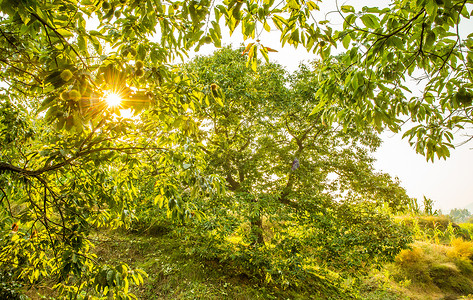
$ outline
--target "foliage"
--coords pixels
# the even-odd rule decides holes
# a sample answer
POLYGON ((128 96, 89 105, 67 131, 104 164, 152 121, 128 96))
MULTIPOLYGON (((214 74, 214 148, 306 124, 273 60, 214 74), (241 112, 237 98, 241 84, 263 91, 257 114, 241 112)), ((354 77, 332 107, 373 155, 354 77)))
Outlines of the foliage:
MULTIPOLYGON (((16 99, 11 95, 2 105, 1 124, 9 124, 2 128, 5 143, 0 154, 1 160, 9 162, 0 164, 2 209, 0 213, 1 237, 1 266, 12 274, 10 279, 21 284, 38 285, 48 278, 57 281, 54 285, 59 297, 73 298, 79 295, 109 295, 118 298, 134 297, 129 292, 129 285, 142 283, 142 276, 139 270, 131 270, 125 264, 101 265, 90 251, 92 244, 89 238, 90 231, 102 228, 114 228, 129 225, 134 218, 137 207, 142 203, 166 206, 170 214, 177 219, 188 218, 195 214, 190 206, 181 198, 181 190, 186 188, 198 194, 212 192, 219 183, 211 176, 203 178, 195 166, 202 162, 198 160, 195 148, 187 143, 188 134, 175 132, 173 123, 182 121, 169 118, 158 128, 151 126, 161 114, 162 107, 143 113, 139 121, 121 118, 113 112, 113 108, 103 108, 103 119, 92 121, 79 131, 60 127, 51 128, 41 116, 30 110, 19 108, 22 98, 16 99), (37 116, 37 122, 28 122, 29 115, 37 116), (16 139, 9 138, 11 132, 16 133, 16 139)), ((112 68, 108 68, 104 74, 117 72, 112 68)))
MULTIPOLYGON (((456 29, 461 19, 469 19, 468 6, 472 1, 395 1, 392 11, 368 8, 356 15, 348 5, 340 8, 346 16, 343 31, 334 31, 325 20, 316 20, 312 14, 320 8, 314 1, 223 1, 74 1, 21 1, 1 0, 0 5, 0 100, 0 202, 0 244, 1 267, 11 273, 20 284, 38 285, 46 277, 55 280, 58 297, 103 296, 130 298, 128 282, 140 282, 140 272, 123 265, 101 265, 91 251, 90 232, 102 228, 127 227, 136 217, 136 210, 153 204, 167 209, 169 216, 182 222, 203 216, 197 208, 208 199, 224 199, 215 205, 241 204, 244 208, 240 222, 250 221, 249 242, 261 243, 262 216, 276 215, 280 208, 287 212, 275 223, 297 221, 306 226, 328 211, 326 222, 334 236, 345 236, 342 246, 373 244, 369 238, 378 217, 386 227, 388 247, 371 247, 366 255, 388 260, 409 241, 401 227, 394 226, 380 213, 379 201, 388 203, 394 210, 405 202, 404 191, 383 174, 373 174, 367 151, 380 143, 367 124, 374 124, 379 131, 384 124, 397 131, 401 115, 408 115, 418 125, 406 134, 417 143, 416 149, 430 159, 447 156, 453 130, 471 122, 471 36, 462 41, 456 29), (169 64, 174 58, 186 56, 188 50, 210 43, 220 47, 223 25, 232 32, 240 28, 245 39, 254 39, 243 50, 253 71, 258 69, 258 54, 267 59, 272 49, 261 44, 259 38, 263 31, 280 30, 282 44, 300 45, 321 55, 326 60, 315 67, 321 74, 316 77, 314 70, 302 69, 290 80, 295 92, 287 92, 280 68, 269 65, 246 79, 258 89, 269 86, 279 88, 272 94, 244 93, 240 90, 233 91, 223 84, 202 83, 169 64), (207 112, 230 113, 231 118, 219 116, 214 130, 227 127, 236 133, 239 118, 255 123, 234 141, 225 137, 209 149, 203 149, 200 139, 212 141, 212 136, 203 134, 200 126, 207 112), (417 68, 427 73, 428 81, 422 97, 408 101, 402 92, 405 73, 411 74, 417 68), (231 185, 239 167, 245 176, 237 182, 243 188, 241 196, 225 192, 219 173, 231 185), (249 137, 243 165, 221 164, 237 158, 236 146, 243 147, 249 137), (346 47, 355 44, 344 56, 330 57, 330 48, 340 41, 346 47), (120 106, 106 106, 105 95, 118 92, 124 99, 120 106), (348 191, 347 202, 336 205, 328 190, 348 191), (340 223, 344 218, 356 225, 352 233, 340 223), (260 157, 276 159, 259 169, 260 157), (358 224, 366 218, 374 222, 366 230, 358 224), (329 184, 325 180, 333 171, 338 178, 329 184), (121 109, 129 109, 130 117, 123 117, 121 109), (356 240, 354 231, 363 232, 361 240, 356 240), (357 204, 366 198, 370 204, 357 204), (217 146, 230 141, 229 147, 217 146), (274 124, 263 118, 275 118, 274 124), (388 199, 393 190, 396 197, 388 199), (306 210, 310 217, 304 220, 306 210)), ((364 252, 355 246, 350 258, 364 252)))
POLYGON ((313 97, 318 88, 317 80, 305 65, 290 77, 279 66, 272 64, 260 65, 257 74, 246 68, 246 58, 241 56, 241 51, 225 48, 207 57, 198 57, 184 66, 191 76, 197 78, 206 94, 196 108, 194 118, 201 122, 201 147, 206 155, 206 172, 219 175, 226 180, 228 192, 204 202, 195 202, 208 217, 195 226, 195 235, 200 237, 194 246, 196 252, 207 258, 226 262, 248 276, 264 278, 271 283, 285 287, 302 285, 307 282, 319 287, 323 295, 346 295, 338 278, 329 272, 362 272, 367 267, 389 261, 411 240, 407 229, 394 223, 382 210, 387 207, 394 211, 403 210, 409 199, 402 188, 387 175, 375 173, 369 155, 379 144, 379 139, 368 127, 361 133, 354 128, 325 125, 321 119, 322 113, 310 114, 318 101, 313 97))
POLYGON ((169 224, 169 220, 159 218, 155 225, 164 229, 158 234, 136 232, 132 233, 123 231, 101 234, 95 237, 100 240, 94 252, 109 264, 118 261, 131 261, 133 265, 146 271, 149 275, 144 286, 132 287, 132 291, 136 294, 139 299, 196 299, 221 299, 222 295, 230 299, 267 299, 308 298, 317 296, 325 297, 322 291, 311 285, 306 285, 295 287, 278 288, 258 277, 249 276, 236 270, 230 263, 212 259, 206 259, 192 253, 189 246, 195 238, 191 230, 186 226, 178 226, 169 224))
POLYGON ((424 214, 429 215, 436 215, 437 213, 437 211, 434 211, 433 208, 433 200, 424 196, 423 195, 424 210, 424 214))
MULTIPOLYGON (((238 263, 248 261, 243 260, 233 264, 231 260, 208 259, 209 255, 200 256, 198 252, 192 251, 196 238, 188 226, 177 226, 170 224, 164 213, 155 220, 155 226, 161 228, 159 233, 150 232, 146 233, 141 232, 128 233, 123 231, 102 233, 93 237, 99 240, 94 252, 109 264, 113 264, 117 261, 130 261, 133 265, 146 271, 149 275, 144 286, 132 287, 132 291, 140 298, 150 299, 157 297, 163 299, 190 298, 220 299, 223 295, 231 299, 283 299, 292 298, 296 299, 317 298, 318 293, 325 288, 310 284, 304 284, 300 286, 289 286, 284 289, 278 288, 260 278, 242 273, 238 263)), ((450 282, 459 282, 471 277, 473 269, 470 259, 458 259, 449 255, 449 250, 454 248, 450 245, 435 245, 431 243, 416 242, 411 246, 415 253, 410 255, 410 250, 403 250, 399 255, 410 262, 400 263, 398 256, 392 264, 385 265, 379 270, 371 270, 369 274, 357 280, 345 280, 345 284, 352 286, 353 292, 359 292, 359 299, 422 299, 461 298, 461 294, 452 292, 446 284, 439 288, 429 277, 424 281, 415 275, 420 269, 430 274, 434 265, 446 265, 452 268, 456 267, 458 271, 450 275, 450 282), (412 280, 406 279, 412 276, 412 280)), ((321 294, 319 298, 328 298, 327 294, 321 294)))
POLYGON ((449 156, 449 147, 453 147, 452 141, 455 130, 464 128, 466 124, 471 124, 472 100, 472 89, 473 35, 467 31, 468 36, 461 35, 462 21, 470 19, 471 1, 458 1, 454 0, 436 1, 427 0, 414 2, 400 1, 392 1, 389 8, 365 7, 358 13, 352 6, 344 5, 340 7, 344 19, 343 28, 333 35, 347 50, 341 61, 343 65, 352 67, 334 74, 327 79, 320 94, 321 98, 329 102, 333 94, 342 94, 346 96, 343 104, 347 111, 355 112, 355 115, 344 114, 344 119, 356 122, 362 117, 372 121, 379 129, 383 123, 396 132, 401 121, 398 116, 406 116, 415 125, 404 134, 415 146, 417 152, 425 155, 428 160, 433 160, 436 153, 439 158, 449 156), (410 90, 406 85, 410 77, 422 83, 422 92, 409 98, 410 90))
POLYGON ((330 126, 323 122, 323 113, 313 114, 312 107, 320 103, 314 96, 318 89, 318 81, 309 68, 304 66, 288 80, 284 78, 288 76, 278 65, 268 64, 260 66, 257 74, 245 68, 245 58, 237 51, 226 48, 209 57, 200 57, 185 66, 197 78, 205 91, 201 103, 196 106, 194 118, 199 120, 201 127, 202 148, 207 155, 208 167, 212 173, 219 172, 226 178, 227 184, 231 191, 252 194, 255 198, 264 198, 258 195, 270 190, 273 194, 264 197, 280 198, 278 201, 292 206, 291 202, 297 194, 297 201, 302 202, 308 190, 326 195, 330 193, 347 192, 346 198, 354 201, 358 199, 369 200, 378 205, 386 203, 394 210, 402 210, 409 200, 404 190, 386 174, 375 173, 372 164, 373 160, 368 154, 379 146, 380 141, 374 132, 367 127, 361 133, 345 124, 330 126))
POLYGON ((413 229, 416 241, 410 245, 410 247, 399 252, 393 263, 386 264, 379 270, 373 270, 362 282, 362 294, 364 298, 383 299, 377 296, 385 293, 389 295, 396 295, 400 299, 426 299, 455 298, 467 297, 471 290, 471 277, 473 273, 472 248, 473 243, 469 240, 465 240, 463 236, 464 233, 457 228, 453 227, 451 222, 447 216, 409 216, 397 216, 396 221, 406 223, 413 229))
POLYGON ((409 215, 395 217, 398 222, 412 229, 414 239, 424 241, 428 241, 434 243, 450 243, 451 240, 458 237, 467 240, 471 240, 471 233, 466 229, 452 222, 448 216, 441 215, 439 216, 431 216, 419 215, 417 216, 409 215))
POLYGON ((463 209, 455 208, 450 211, 449 215, 452 219, 454 221, 459 223, 466 222, 471 215, 471 214, 468 209, 463 209))
POLYGON ((458 245, 462 243, 470 244, 471 242, 460 242, 459 239, 452 241, 452 244, 442 245, 429 242, 423 242, 419 241, 415 242, 410 250, 407 249, 400 252, 394 263, 386 267, 388 271, 391 282, 390 284, 399 286, 399 293, 407 295, 414 299, 424 299, 428 297, 438 298, 442 295, 454 295, 457 297, 471 293, 471 276, 473 269, 471 260, 457 256, 452 255, 453 252, 457 253, 458 245), (404 287, 400 286, 404 282, 409 282, 408 286, 404 287))
POLYGON ((418 199, 412 197, 408 203, 408 205, 409 211, 414 215, 420 215, 431 216, 442 215, 441 210, 433 210, 433 206, 434 202, 433 200, 424 196, 423 197, 423 207, 418 203, 418 199))
POLYGON ((452 239, 451 244, 453 248, 448 254, 453 257, 460 258, 472 259, 473 257, 473 243, 470 241, 466 241, 461 238, 456 238, 452 239))
POLYGON ((22 294, 21 290, 23 286, 22 285, 22 284, 14 280, 12 280, 13 274, 8 272, 10 270, 5 270, 7 271, 3 271, 0 275, 0 296, 2 299, 9 300, 26 299, 22 294))

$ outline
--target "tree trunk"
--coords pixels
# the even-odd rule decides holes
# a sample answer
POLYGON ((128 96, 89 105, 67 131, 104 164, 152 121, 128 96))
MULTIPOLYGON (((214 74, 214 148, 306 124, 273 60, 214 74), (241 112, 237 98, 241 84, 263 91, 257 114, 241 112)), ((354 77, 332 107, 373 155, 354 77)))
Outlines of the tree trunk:
POLYGON ((262 224, 262 220, 261 216, 256 216, 251 218, 250 222, 251 228, 251 233, 252 245, 260 245, 264 244, 263 229, 262 224))

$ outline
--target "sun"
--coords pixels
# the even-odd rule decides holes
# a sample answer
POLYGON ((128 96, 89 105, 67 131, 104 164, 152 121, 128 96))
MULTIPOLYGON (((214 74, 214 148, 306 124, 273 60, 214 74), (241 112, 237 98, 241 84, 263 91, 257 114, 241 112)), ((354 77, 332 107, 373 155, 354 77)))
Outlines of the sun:
POLYGON ((123 100, 119 94, 112 92, 107 92, 106 94, 105 92, 104 98, 108 106, 112 107, 120 105, 120 104, 122 101, 123 100))

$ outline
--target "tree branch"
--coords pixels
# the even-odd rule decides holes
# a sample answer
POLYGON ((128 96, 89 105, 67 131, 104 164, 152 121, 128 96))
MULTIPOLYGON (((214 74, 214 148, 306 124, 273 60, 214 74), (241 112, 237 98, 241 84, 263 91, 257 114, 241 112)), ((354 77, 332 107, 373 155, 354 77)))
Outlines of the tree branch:
POLYGON ((112 151, 125 152, 129 150, 147 151, 148 150, 169 150, 165 148, 153 147, 126 147, 122 148, 110 147, 102 147, 104 148, 99 148, 82 151, 76 154, 75 156, 65 160, 64 161, 51 166, 45 167, 35 170, 29 170, 12 165, 4 162, 0 162, 0 173, 8 171, 21 174, 26 176, 35 177, 49 171, 53 171, 70 164, 76 160, 90 154, 99 152, 104 151, 112 151))

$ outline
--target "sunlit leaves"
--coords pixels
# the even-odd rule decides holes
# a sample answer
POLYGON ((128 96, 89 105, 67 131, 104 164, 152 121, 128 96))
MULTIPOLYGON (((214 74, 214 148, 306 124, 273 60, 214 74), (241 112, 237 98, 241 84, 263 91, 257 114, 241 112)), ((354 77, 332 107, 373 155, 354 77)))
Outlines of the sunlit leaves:
POLYGON ((378 20, 376 16, 372 14, 365 14, 361 16, 361 20, 365 26, 371 29, 376 29, 380 27, 379 21, 378 20))
MULTIPOLYGON (((469 105, 460 105, 456 97, 458 89, 462 86, 468 85, 471 80, 468 75, 468 51, 460 41, 463 37, 459 36, 456 27, 461 25, 462 18, 469 19, 468 15, 463 13, 465 2, 451 2, 425 1, 412 3, 401 2, 393 5, 391 9, 382 9, 375 7, 364 7, 361 12, 355 12, 352 6, 344 5, 339 8, 344 15, 343 31, 336 32, 339 41, 348 52, 341 60, 343 64, 353 68, 345 78, 345 89, 340 96, 356 91, 352 99, 357 107, 358 112, 367 113, 363 118, 374 122, 377 127, 387 126, 397 132, 400 118, 410 118, 419 125, 412 128, 407 135, 416 146, 416 151, 425 155, 430 160, 436 155, 442 159, 448 156, 448 149, 454 145, 441 132, 450 132, 454 128, 461 128, 466 119, 459 119, 455 116, 468 115, 469 105), (417 100, 409 100, 406 94, 413 92, 408 89, 410 77, 417 78, 422 75, 422 86, 426 87, 417 100), (385 105, 374 108, 370 104, 377 90, 382 91, 386 100, 385 105)), ((330 92, 322 96, 329 99, 330 92)), ((336 81, 338 77, 331 78, 336 81)))
MULTIPOLYGON (((373 208, 385 203, 394 209, 401 209, 408 199, 403 189, 387 175, 373 174, 367 149, 374 150, 379 144, 379 139, 366 127, 370 121, 358 119, 359 115, 348 109, 343 100, 334 95, 338 102, 320 98, 330 87, 322 89, 329 72, 319 64, 315 70, 324 70, 319 75, 312 69, 303 65, 294 75, 289 75, 275 64, 260 64, 256 71, 246 68, 247 58, 243 56, 259 45, 250 42, 246 47, 235 50, 225 48, 207 57, 199 57, 184 66, 190 74, 197 74, 198 82, 204 87, 215 84, 224 92, 226 101, 224 107, 210 103, 198 107, 192 114, 203 121, 202 146, 207 164, 206 172, 219 174, 226 182, 228 192, 197 203, 204 208, 208 217, 204 222, 197 224, 197 235, 203 238, 203 252, 225 257, 241 264, 244 271, 257 272, 273 283, 284 286, 283 276, 299 282, 298 276, 317 276, 323 271, 309 267, 298 269, 286 268, 286 255, 292 257, 295 252, 301 265, 320 264, 333 266, 353 272, 359 269, 368 257, 377 258, 370 262, 389 260, 410 241, 408 233, 402 227, 394 226, 385 216, 374 213, 373 208), (338 114, 353 117, 355 121, 337 126, 327 120, 338 114), (273 235, 267 236, 260 226, 272 226, 273 235), (378 222, 384 218, 383 224, 391 224, 381 229, 378 222), (378 236, 392 236, 379 242, 378 236), (265 260, 265 267, 253 262, 265 260), (347 199, 347 204, 339 205, 341 199, 347 199), (330 179, 331 175, 337 174, 336 179, 330 179), (355 127, 360 123, 365 123, 359 128, 355 127)), ((376 124, 384 117, 382 110, 377 107, 376 124)), ((329 278, 324 277, 323 286, 332 284, 329 278)), ((165 207, 166 203, 161 196, 155 199, 165 207)), ((343 78, 336 67, 331 66, 335 74, 343 78)), ((363 72, 353 74, 364 81, 363 72)), ((172 206, 180 206, 179 200, 173 199, 172 206)))
MULTIPOLYGON (((20 228, 15 235, 6 230, 5 262, 17 264, 21 254, 14 244, 34 254, 33 226, 43 248, 24 270, 23 279, 32 281, 53 274, 64 281, 56 287, 66 293, 75 293, 86 286, 69 284, 69 278, 93 278, 96 292, 105 293, 110 290, 125 297, 130 282, 142 283, 138 276, 128 275, 124 266, 93 266, 86 240, 90 228, 127 226, 135 216, 134 208, 147 202, 168 209, 170 217, 183 221, 201 215, 192 200, 223 192, 222 178, 209 176, 204 171, 210 165, 229 171, 244 168, 248 179, 267 180, 255 162, 270 154, 277 179, 259 187, 260 193, 278 185, 293 157, 289 150, 307 127, 303 120, 310 120, 323 130, 340 123, 344 134, 355 129, 362 133, 369 124, 381 131, 385 126, 396 132, 405 117, 414 122, 413 128, 405 133, 417 151, 429 159, 447 157, 453 144, 453 131, 467 129, 471 123, 473 86, 471 80, 473 37, 458 36, 460 21, 470 18, 469 1, 396 1, 390 8, 364 7, 360 13, 346 3, 340 7, 344 20, 339 32, 324 18, 315 19, 313 13, 320 8, 316 1, 190 1, 103 1, 99 3, 85 0, 77 2, 4 1, 0 3, 1 78, 2 84, 0 115, 2 184, 4 196, 19 203, 30 228, 20 228), (239 53, 240 65, 224 75, 235 77, 233 86, 221 78, 212 78, 218 70, 208 69, 197 78, 185 74, 170 64, 209 43, 219 47, 226 32, 241 31, 246 45, 239 53), (314 74, 297 83, 301 94, 290 101, 280 81, 283 73, 258 59, 270 60, 273 45, 263 45, 261 36, 277 29, 281 44, 305 48, 324 60, 317 65, 314 74), (228 141, 222 133, 204 145, 198 141, 209 136, 207 118, 214 118, 219 130, 234 130, 234 140, 228 141), (411 97, 406 82, 409 76, 422 77, 425 83, 420 94, 411 97), (103 98, 105 91, 119 92, 123 98, 119 107, 108 107, 103 98), (276 147, 275 141, 285 139, 289 133, 294 136, 285 149, 276 147), (347 53, 331 58, 332 47, 344 46, 347 53), (204 146, 213 147, 214 156, 203 155, 204 146), (268 133, 267 137, 256 140, 254 131, 268 133), (252 84, 239 77, 251 71, 252 84), (143 197, 139 191, 144 185, 150 193, 143 197), (236 122, 242 116, 249 116, 246 124, 236 122), (259 109, 271 115, 269 124, 259 109), (240 166, 244 154, 253 157, 240 166), (285 128, 284 134, 275 132, 272 127, 285 128), (119 109, 127 109, 130 115, 125 118, 119 109), (233 159, 233 164, 223 165, 224 159, 233 159), (287 123, 277 120, 282 116, 287 116, 287 123)), ((349 176, 358 174, 354 166, 333 156, 332 168, 343 166, 349 176)), ((313 185, 318 168, 306 169, 308 160, 299 157, 302 170, 313 185)), ((262 206, 252 205, 251 218, 257 216, 262 206)))

